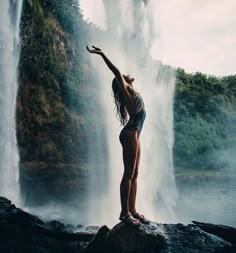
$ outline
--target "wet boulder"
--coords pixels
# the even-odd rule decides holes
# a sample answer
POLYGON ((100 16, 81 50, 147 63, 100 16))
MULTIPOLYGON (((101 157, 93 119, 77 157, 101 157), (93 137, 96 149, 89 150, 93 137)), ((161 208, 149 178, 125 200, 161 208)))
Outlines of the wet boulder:
MULTIPOLYGON (((185 225, 181 224, 160 224, 152 222, 147 225, 141 224, 141 227, 129 227, 121 223, 117 224, 107 235, 105 245, 106 252, 119 253, 169 253, 175 252, 182 253, 210 253, 208 252, 226 253, 235 252, 235 240, 230 242, 217 235, 203 231, 201 228, 196 225, 192 224, 185 225)), ((233 227, 231 232, 235 233, 236 229, 233 227)))

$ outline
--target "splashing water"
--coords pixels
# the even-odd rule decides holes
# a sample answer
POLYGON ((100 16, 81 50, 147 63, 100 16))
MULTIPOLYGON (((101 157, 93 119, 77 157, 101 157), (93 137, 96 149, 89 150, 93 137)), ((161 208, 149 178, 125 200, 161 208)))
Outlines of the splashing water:
POLYGON ((0 195, 11 199, 14 203, 19 204, 19 198, 18 165, 19 159, 17 146, 15 113, 16 105, 18 69, 18 65, 20 50, 20 21, 22 4, 22 0, 1 0, 0 3, 0 78, 0 91, 1 89, 0 98, 0 155, 0 195))
MULTIPOLYGON (((80 1, 80 6, 84 15, 84 18, 107 30, 107 37, 98 38, 97 34, 89 44, 94 44, 101 47, 114 64, 125 74, 129 74, 135 77, 134 88, 141 93, 144 100, 147 113, 146 121, 141 136, 141 143, 142 151, 138 184, 137 209, 154 220, 161 222, 175 222, 175 218, 173 210, 177 196, 173 168, 172 150, 173 144, 173 104, 175 84, 175 72, 170 68, 164 67, 158 62, 153 61, 150 54, 153 43, 159 40, 157 25, 154 21, 155 1, 146 2, 140 1, 135 2, 130 0, 110 1, 103 0, 102 13, 105 8, 105 17, 106 23, 104 26, 104 15, 100 24, 97 14, 95 18, 92 10, 88 12, 88 8, 92 8, 92 0, 89 6, 84 5, 85 1, 80 1)), ((96 210, 96 215, 89 216, 90 222, 112 224, 116 223, 119 216, 120 209, 119 186, 123 171, 122 154, 121 146, 118 139, 120 130, 119 123, 115 118, 115 114, 113 108, 114 106, 111 95, 111 83, 113 75, 99 57, 92 55, 91 60, 94 70, 96 68, 101 91, 100 105, 103 109, 106 128, 108 147, 108 159, 110 163, 109 170, 109 183, 108 190, 102 201, 105 208, 96 210)), ((93 197, 93 206, 95 208, 101 204, 101 197, 94 201, 93 197)), ((91 190, 89 198, 98 193, 91 190)), ((90 178, 94 185, 96 178, 90 178)), ((100 156, 98 149, 95 155, 100 156)), ((95 10, 99 13, 99 8, 95 10)))

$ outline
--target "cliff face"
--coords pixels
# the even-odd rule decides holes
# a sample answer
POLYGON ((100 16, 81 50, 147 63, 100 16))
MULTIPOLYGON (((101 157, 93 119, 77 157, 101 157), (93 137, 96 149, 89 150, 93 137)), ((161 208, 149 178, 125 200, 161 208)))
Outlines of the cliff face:
POLYGON ((75 53, 71 41, 54 16, 46 12, 47 6, 40 3, 42 1, 25 1, 23 9, 23 16, 21 28, 22 30, 22 47, 20 63, 20 82, 18 98, 17 126, 18 139, 21 161, 26 162, 34 160, 40 160, 50 162, 62 162, 69 161, 72 155, 70 151, 65 148, 64 143, 71 142, 76 130, 79 126, 79 118, 71 114, 62 99, 62 85, 65 75, 71 68, 74 62, 75 53))
MULTIPOLYGON (((40 192, 40 188, 46 194, 46 189, 50 187, 50 193, 59 195, 62 187, 69 191, 71 187, 76 185, 69 181, 76 177, 82 177, 87 173, 81 173, 84 168, 83 165, 86 158, 86 134, 84 130, 87 124, 86 119, 80 117, 79 111, 80 107, 79 100, 77 96, 78 90, 82 89, 81 78, 79 70, 83 68, 84 76, 88 75, 90 69, 87 63, 83 61, 83 57, 78 50, 79 45, 74 38, 80 36, 81 30, 74 32, 73 27, 79 28, 78 24, 81 19, 77 8, 73 6, 74 0, 59 1, 39 0, 25 0, 22 12, 21 32, 22 44, 19 73, 19 85, 17 107, 17 135, 21 162, 20 168, 22 191, 29 197, 34 198, 34 190, 40 192), (67 184, 71 186, 67 187, 65 182, 59 178, 65 176, 68 178, 67 184), (74 79, 68 81, 68 76, 73 76, 74 79), (73 100, 69 100, 70 94, 73 94, 73 100), (75 106, 70 104, 73 102, 78 107, 74 110, 75 106)), ((83 96, 83 90, 79 94, 83 96)), ((87 80, 83 80, 84 85, 87 80)), ((41 191, 41 195, 45 197, 41 191)))

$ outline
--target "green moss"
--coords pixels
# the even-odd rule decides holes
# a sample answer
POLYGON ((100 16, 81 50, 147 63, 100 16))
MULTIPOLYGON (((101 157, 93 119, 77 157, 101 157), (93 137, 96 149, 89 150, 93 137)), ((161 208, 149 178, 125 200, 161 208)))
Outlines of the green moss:
POLYGON ((48 142, 49 143, 45 143, 41 145, 41 152, 43 156, 53 153, 57 152, 56 151, 56 148, 54 143, 48 142))
POLYGON ((40 112, 47 117, 51 116, 50 115, 50 107, 51 109, 50 103, 46 95, 44 88, 41 85, 38 90, 38 93, 36 98, 37 100, 40 112))
POLYGON ((65 111, 64 106, 61 102, 57 101, 55 101, 53 108, 52 116, 50 120, 51 122, 60 123, 65 123, 65 111))
POLYGON ((48 17, 45 13, 45 12, 42 6, 42 1, 38 0, 32 0, 32 6, 35 16, 35 17, 38 21, 40 23, 40 27, 39 27, 43 34, 43 36, 46 36, 47 32, 50 31, 51 27, 51 25, 49 21, 48 17))
POLYGON ((43 20, 44 18, 44 12, 42 8, 39 0, 32 0, 32 6, 35 13, 38 18, 43 20))

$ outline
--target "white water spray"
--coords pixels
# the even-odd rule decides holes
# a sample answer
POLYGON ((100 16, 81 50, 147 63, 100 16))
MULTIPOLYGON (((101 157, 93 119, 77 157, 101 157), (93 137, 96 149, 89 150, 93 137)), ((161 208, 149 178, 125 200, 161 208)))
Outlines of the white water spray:
MULTIPOLYGON (((155 0, 145 4, 142 0, 138 3, 130 0, 110 1, 103 0, 106 11, 107 31, 109 35, 105 38, 94 37, 93 41, 89 42, 101 47, 114 64, 124 73, 135 77, 134 87, 143 97, 147 112, 147 116, 141 136, 141 142, 142 150, 137 201, 137 210, 148 216, 152 219, 159 222, 175 222, 173 209, 175 205, 176 195, 176 189, 173 168, 172 150, 173 144, 173 103, 175 83, 175 76, 174 71, 169 68, 163 68, 159 63, 152 60, 150 54, 153 42, 158 40, 158 36, 157 25, 153 23, 155 12, 155 0)), ((96 214, 89 217, 90 222, 95 223, 115 224, 118 220, 120 209, 119 186, 123 171, 122 154, 121 146, 118 139, 119 133, 121 129, 119 122, 115 119, 114 106, 111 95, 111 83, 113 75, 98 56, 91 55, 91 59, 93 66, 97 71, 102 97, 100 98, 104 113, 104 119, 106 123, 110 166, 110 183, 109 190, 106 195, 102 200, 106 210, 96 210, 96 214)), ((85 18, 100 25, 98 21, 93 19, 93 15, 91 14, 85 18)), ((93 200, 93 204, 94 208, 102 203, 99 197, 97 202, 93 200)), ((81 3, 81 7, 86 7, 81 3)), ((87 12, 84 8, 84 14, 87 12)))
POLYGON ((15 118, 17 90, 18 86, 17 80, 18 78, 18 65, 20 50, 20 21, 22 4, 22 0, 1 0, 0 3, 0 195, 11 199, 15 204, 19 204, 19 184, 18 180, 19 174, 18 165, 19 159, 16 136, 16 122, 15 118))

